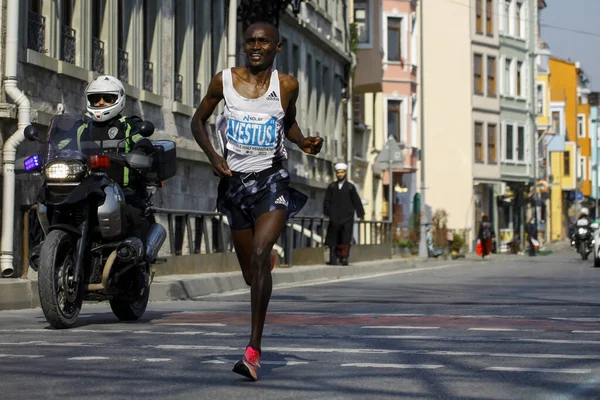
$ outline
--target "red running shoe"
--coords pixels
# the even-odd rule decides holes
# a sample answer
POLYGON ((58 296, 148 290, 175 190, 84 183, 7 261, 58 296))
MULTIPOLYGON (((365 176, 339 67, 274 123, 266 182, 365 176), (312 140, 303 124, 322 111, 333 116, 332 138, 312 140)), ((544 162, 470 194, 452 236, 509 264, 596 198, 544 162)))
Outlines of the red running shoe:
POLYGON ((260 368, 260 362, 261 356, 260 352, 256 350, 251 346, 247 346, 246 351, 245 349, 244 357, 235 364, 232 371, 239 374, 244 376, 254 381, 258 380, 258 372, 260 368))

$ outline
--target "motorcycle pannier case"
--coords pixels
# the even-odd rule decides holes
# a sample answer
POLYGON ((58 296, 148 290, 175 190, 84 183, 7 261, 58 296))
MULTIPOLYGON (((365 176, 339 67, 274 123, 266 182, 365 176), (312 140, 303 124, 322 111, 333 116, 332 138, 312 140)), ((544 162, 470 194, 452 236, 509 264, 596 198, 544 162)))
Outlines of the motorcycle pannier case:
POLYGON ((174 141, 162 140, 153 142, 154 149, 153 162, 150 175, 157 180, 162 181, 175 176, 176 172, 176 147, 174 141))

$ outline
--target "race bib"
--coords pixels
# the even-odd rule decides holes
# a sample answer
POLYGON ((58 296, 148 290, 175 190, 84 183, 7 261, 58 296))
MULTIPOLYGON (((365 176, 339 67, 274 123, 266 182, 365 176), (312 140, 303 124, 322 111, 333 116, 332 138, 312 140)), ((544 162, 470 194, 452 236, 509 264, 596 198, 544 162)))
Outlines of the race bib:
POLYGON ((236 111, 232 111, 228 119, 227 132, 227 149, 241 155, 262 156, 273 152, 275 148, 277 132, 277 118, 270 115, 257 113, 241 113, 236 111))

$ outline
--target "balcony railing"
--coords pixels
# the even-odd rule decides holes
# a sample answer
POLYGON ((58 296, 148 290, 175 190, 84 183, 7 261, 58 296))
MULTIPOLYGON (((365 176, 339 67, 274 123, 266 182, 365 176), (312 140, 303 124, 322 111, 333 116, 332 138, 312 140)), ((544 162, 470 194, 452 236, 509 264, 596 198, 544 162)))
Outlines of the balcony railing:
POLYGON ((28 48, 40 53, 45 53, 45 17, 29 10, 28 19, 28 31, 27 46, 28 48))
POLYGON ((174 77, 174 101, 181 102, 182 102, 183 98, 183 76, 179 74, 176 73, 174 77))
POLYGON ((194 107, 196 107, 197 108, 200 104, 202 96, 201 88, 201 84, 200 83, 196 83, 194 89, 194 107))
POLYGON ((100 74, 104 74, 104 59, 105 55, 104 48, 104 42, 94 37, 92 39, 92 69, 100 74))
POLYGON ((147 60, 144 60, 143 65, 143 89, 147 91, 152 92, 153 90, 153 63, 147 60))
POLYGON ((75 64, 76 50, 76 43, 75 30, 68 26, 63 26, 61 31, 62 35, 61 59, 66 62, 73 64, 75 64))
POLYGON ((128 53, 125 51, 119 48, 118 53, 118 79, 125 83, 128 83, 128 53))

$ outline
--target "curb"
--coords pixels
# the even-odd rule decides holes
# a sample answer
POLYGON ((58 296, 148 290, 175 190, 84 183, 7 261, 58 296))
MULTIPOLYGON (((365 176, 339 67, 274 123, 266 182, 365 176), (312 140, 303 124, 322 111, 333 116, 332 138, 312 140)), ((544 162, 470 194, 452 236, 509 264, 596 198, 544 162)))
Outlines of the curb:
MULTIPOLYGON (((240 290, 249 288, 243 280, 242 273, 238 272, 199 274, 195 275, 169 275, 155 278, 151 286, 150 295, 150 301, 161 301, 190 300, 203 296, 240 290)), ((402 269, 413 268, 419 260, 405 259, 386 259, 380 260, 356 263, 348 266, 330 266, 326 265, 308 266, 298 266, 290 268, 275 268, 272 273, 274 287, 311 282, 333 280, 350 277, 380 273, 391 272, 402 269)), ((0 279, 0 310, 16 310, 40 307, 39 301, 37 280, 19 279, 0 279)))
MULTIPOLYGON (((207 295, 234 291, 248 288, 240 272, 233 272, 229 273, 221 273, 194 275, 174 275, 155 278, 151 286, 150 301, 190 300, 207 295)), ((346 266, 327 266, 327 265, 295 267, 289 269, 278 268, 272 271, 274 287, 286 285, 344 278, 379 273, 391 272, 414 267, 414 262, 399 259, 364 262, 346 266)))

